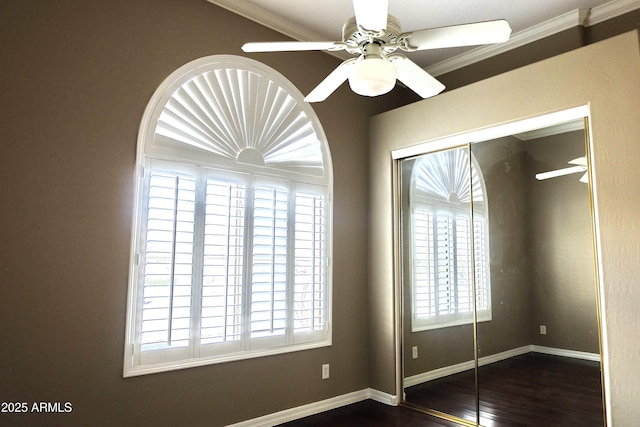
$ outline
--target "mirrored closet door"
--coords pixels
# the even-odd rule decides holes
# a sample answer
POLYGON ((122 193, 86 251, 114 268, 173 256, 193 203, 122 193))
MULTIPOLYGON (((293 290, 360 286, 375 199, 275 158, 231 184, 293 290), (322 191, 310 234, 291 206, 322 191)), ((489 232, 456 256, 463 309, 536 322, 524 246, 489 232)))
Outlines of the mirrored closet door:
POLYGON ((584 119, 572 122, 428 153, 398 161, 400 214, 403 317, 403 375, 405 403, 470 425, 499 426, 521 425, 525 426, 556 425, 604 426, 600 365, 600 339, 591 200, 584 119))
POLYGON ((399 170, 401 178, 403 269, 404 382, 406 401, 469 420, 477 419, 477 401, 475 367, 475 337, 471 241, 471 201, 474 196, 480 200, 482 194, 477 175, 471 171, 469 145, 430 153, 401 161, 399 170), (459 373, 453 381, 442 381, 454 373, 459 373))

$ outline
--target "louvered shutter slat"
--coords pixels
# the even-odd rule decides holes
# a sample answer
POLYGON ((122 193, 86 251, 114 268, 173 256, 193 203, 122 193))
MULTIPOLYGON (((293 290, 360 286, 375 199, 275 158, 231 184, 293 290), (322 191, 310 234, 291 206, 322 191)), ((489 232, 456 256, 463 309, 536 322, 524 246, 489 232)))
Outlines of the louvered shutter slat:
POLYGON ((189 324, 191 305, 190 294, 191 290, 195 201, 195 177, 153 172, 150 176, 147 222, 146 249, 144 260, 143 299, 141 345, 143 350, 149 349, 187 346, 189 342, 189 324))
POLYGON ((295 227, 294 248, 295 252, 294 271, 294 307, 293 312, 294 332, 319 330, 324 327, 324 290, 325 266, 323 262, 325 254, 325 226, 324 222, 325 214, 325 203, 323 197, 310 194, 297 193, 295 197, 295 227))
POLYGON ((244 247, 245 205, 246 190, 244 185, 213 180, 208 180, 206 190, 206 210, 204 236, 204 252, 201 321, 201 343, 205 344, 236 341, 241 338, 242 328, 242 296, 244 265, 244 247))
POLYGON ((253 208, 253 229, 251 293, 251 314, 250 329, 252 338, 277 335, 284 335, 286 326, 287 270, 287 245, 288 193, 283 190, 265 186, 256 186, 254 191, 253 208))

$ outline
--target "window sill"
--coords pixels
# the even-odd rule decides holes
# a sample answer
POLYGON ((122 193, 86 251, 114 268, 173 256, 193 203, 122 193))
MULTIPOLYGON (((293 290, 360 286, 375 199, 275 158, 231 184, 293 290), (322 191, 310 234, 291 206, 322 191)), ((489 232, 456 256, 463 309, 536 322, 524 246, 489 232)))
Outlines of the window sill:
MULTIPOLYGON (((413 319, 411 332, 419 332, 429 330, 439 329, 456 326, 460 326, 469 324, 473 324, 473 318, 470 317, 466 318, 442 321, 437 323, 427 323, 423 321, 416 325, 416 319, 413 319)), ((492 320, 491 312, 487 312, 483 313, 478 313, 477 323, 483 322, 487 322, 492 320)))
POLYGON ((312 342, 275 348, 245 351, 232 354, 209 356, 159 363, 143 365, 125 365, 123 373, 123 378, 133 377, 171 371, 235 361, 243 360, 274 355, 317 348, 324 347, 333 345, 330 338, 325 340, 312 342))

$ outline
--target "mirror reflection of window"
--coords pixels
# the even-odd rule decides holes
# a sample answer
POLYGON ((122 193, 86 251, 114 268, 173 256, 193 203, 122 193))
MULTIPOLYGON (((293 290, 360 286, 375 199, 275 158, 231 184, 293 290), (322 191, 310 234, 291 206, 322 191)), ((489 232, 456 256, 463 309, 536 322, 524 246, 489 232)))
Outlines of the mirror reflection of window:
POLYGON ((491 320, 487 210, 482 174, 473 157, 465 147, 423 155, 415 163, 412 176, 410 202, 411 206, 412 248, 412 303, 413 307, 412 332, 472 323, 474 300, 473 295, 475 282, 478 321, 491 320))

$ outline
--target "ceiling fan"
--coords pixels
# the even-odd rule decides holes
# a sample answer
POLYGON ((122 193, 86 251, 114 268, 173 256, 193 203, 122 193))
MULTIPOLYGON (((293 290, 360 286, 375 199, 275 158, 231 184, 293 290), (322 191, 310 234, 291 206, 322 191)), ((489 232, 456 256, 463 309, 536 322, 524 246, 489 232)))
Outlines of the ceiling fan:
POLYGON ((547 172, 539 173, 535 175, 536 179, 541 180, 562 176, 575 173, 585 172, 579 180, 579 181, 584 183, 588 183, 588 178, 586 157, 579 157, 568 162, 568 164, 575 165, 570 167, 555 170, 547 172))
POLYGON ((347 79, 352 90, 360 95, 369 96, 378 96, 390 91, 398 80, 424 98, 432 97, 445 89, 444 85, 402 54, 394 53, 397 49, 408 52, 423 50, 504 42, 510 38, 511 29, 506 20, 498 20, 427 29, 401 33, 399 21, 388 13, 388 0, 353 0, 355 16, 344 24, 342 32, 342 41, 293 42, 266 42, 246 43, 241 47, 246 52, 300 51, 317 50, 335 51, 344 50, 358 57, 346 60, 332 72, 304 99, 308 102, 319 102, 324 100, 330 95, 347 79))

